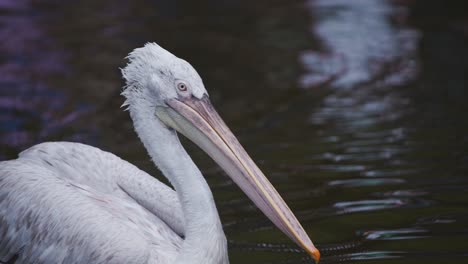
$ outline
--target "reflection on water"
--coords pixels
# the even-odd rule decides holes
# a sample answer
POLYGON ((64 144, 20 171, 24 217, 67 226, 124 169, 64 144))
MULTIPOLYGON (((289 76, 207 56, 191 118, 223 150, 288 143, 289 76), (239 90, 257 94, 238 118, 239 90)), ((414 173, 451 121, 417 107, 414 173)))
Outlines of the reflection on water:
POLYGON ((311 29, 313 33, 319 36, 324 46, 322 52, 314 51, 305 52, 302 56, 301 60, 309 72, 301 81, 302 86, 306 87, 326 82, 332 86, 341 87, 350 87, 373 80, 379 76, 389 84, 399 84, 404 83, 413 78, 417 71, 417 62, 414 60, 418 35, 417 31, 399 26, 395 27, 390 18, 406 16, 408 11, 404 8, 396 8, 388 1, 358 0, 351 1, 343 0, 310 0, 308 4, 312 14, 316 18, 316 22, 311 29))
POLYGON ((424 229, 400 229, 398 230, 381 230, 365 231, 362 235, 368 240, 391 240, 412 239, 423 238, 429 236, 429 231, 424 229))
POLYGON ((401 184, 407 182, 403 179, 382 178, 376 179, 364 179, 360 179, 339 180, 331 181, 328 184, 331 186, 349 187, 370 186, 384 185, 393 184, 401 184))
MULTIPOLYGON (((0 122, 0 158, 14 158, 19 151, 35 143, 47 140, 68 140, 84 142, 110 150, 155 175, 160 175, 151 163, 133 131, 128 115, 119 109, 123 99, 118 95, 122 84, 118 71, 127 52, 147 41, 156 41, 193 63, 202 76, 216 106, 242 142, 297 214, 323 254, 323 263, 440 263, 448 260, 452 263, 465 263, 467 258, 468 216, 466 212, 468 180, 468 120, 462 115, 468 111, 464 98, 462 64, 455 59, 464 56, 464 30, 434 31, 410 26, 405 22, 412 6, 394 3, 419 1, 328 0, 290 1, 257 1, 249 5, 235 1, 170 1, 82 1, 65 4, 55 1, 24 1, 0 2, 0 122), (450 50, 457 54, 447 57, 442 39, 446 39, 451 34, 450 50)), ((200 151, 188 144, 188 148, 204 172, 213 190, 229 242, 231 263, 312 263, 310 259, 274 227, 216 166, 200 151)))

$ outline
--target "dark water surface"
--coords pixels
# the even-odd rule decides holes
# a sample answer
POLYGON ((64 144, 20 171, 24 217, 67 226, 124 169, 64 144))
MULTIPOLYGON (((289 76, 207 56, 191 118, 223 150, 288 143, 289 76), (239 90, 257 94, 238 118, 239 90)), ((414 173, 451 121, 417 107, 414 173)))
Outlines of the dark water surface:
MULTIPOLYGON (((215 106, 249 152, 295 212, 322 253, 324 263, 466 263, 468 259, 468 108, 467 100, 468 20, 457 5, 440 7, 437 1, 318 0, 314 1, 190 1, 53 1, 12 0, 0 2, 0 159, 15 158, 18 152, 36 143, 48 140, 63 140, 84 142, 113 152, 155 175, 159 175, 134 134, 128 115, 119 108, 123 100, 119 94, 122 82, 118 68, 125 65, 124 58, 129 51, 149 41, 155 41, 193 64, 203 78, 215 106)), ((310 259, 269 222, 204 153, 186 141, 190 152, 205 174, 212 188, 230 244, 230 263, 311 263, 310 259)))

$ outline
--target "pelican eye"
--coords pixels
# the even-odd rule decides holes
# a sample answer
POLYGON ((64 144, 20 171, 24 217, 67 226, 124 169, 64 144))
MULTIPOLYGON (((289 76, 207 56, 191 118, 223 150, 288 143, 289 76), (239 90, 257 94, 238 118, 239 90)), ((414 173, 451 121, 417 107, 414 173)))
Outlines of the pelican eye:
POLYGON ((180 82, 177 84, 177 88, 181 91, 187 91, 188 88, 186 84, 182 82, 180 82))

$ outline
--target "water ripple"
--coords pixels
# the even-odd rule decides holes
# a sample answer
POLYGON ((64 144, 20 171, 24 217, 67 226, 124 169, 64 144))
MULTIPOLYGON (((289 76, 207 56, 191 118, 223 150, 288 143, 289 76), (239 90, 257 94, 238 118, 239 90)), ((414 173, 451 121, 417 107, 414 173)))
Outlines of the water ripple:
POLYGON ((382 199, 380 200, 370 200, 352 201, 338 202, 333 205, 334 208, 339 209, 339 213, 350 213, 355 212, 372 211, 385 209, 396 208, 401 207, 409 203, 408 201, 403 199, 382 199))
POLYGON ((428 194, 428 192, 423 190, 392 190, 394 191, 381 192, 375 193, 376 196, 385 197, 416 197, 423 196, 428 194))
POLYGON ((418 172, 420 172, 420 170, 412 169, 398 169, 392 168, 394 169, 384 170, 383 169, 377 170, 370 170, 363 172, 363 176, 370 177, 390 177, 407 175, 414 174, 418 172))
POLYGON ((353 172, 362 171, 366 169, 367 168, 363 165, 322 165, 318 166, 319 169, 327 171, 340 172, 353 172))
POLYGON ((367 260, 386 259, 401 258, 402 256, 405 252, 401 251, 368 251, 364 252, 360 252, 347 254, 331 257, 326 262, 335 263, 360 260, 367 260))
POLYGON ((337 187, 351 187, 370 186, 386 185, 395 184, 401 184, 407 182, 403 179, 391 178, 381 178, 375 179, 363 178, 361 179, 355 179, 339 180, 331 181, 327 184, 330 186, 337 187))
POLYGON ((405 228, 407 229, 385 230, 374 230, 364 231, 360 231, 357 233, 361 235, 367 240, 404 240, 409 239, 424 238, 430 236, 430 232, 428 230, 419 228, 405 228))

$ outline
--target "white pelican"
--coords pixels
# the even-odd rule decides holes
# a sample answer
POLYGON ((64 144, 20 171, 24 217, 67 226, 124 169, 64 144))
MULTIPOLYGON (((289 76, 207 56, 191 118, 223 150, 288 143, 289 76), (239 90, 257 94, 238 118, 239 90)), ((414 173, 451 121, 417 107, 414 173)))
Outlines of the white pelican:
POLYGON ((201 79, 192 66, 154 43, 150 43, 131 52, 128 58, 130 63, 121 71, 127 83, 123 93, 136 131, 155 164, 169 180, 175 191, 129 163, 112 154, 87 145, 65 142, 52 142, 39 144, 20 153, 18 159, 0 162, 0 261, 11 263, 96 263, 221 264, 229 263, 226 240, 212 194, 202 174, 182 146, 177 136, 177 131, 194 142, 219 164, 233 180, 264 213, 274 224, 318 261, 320 254, 294 215, 274 188, 251 159, 219 116, 211 104, 201 79))

